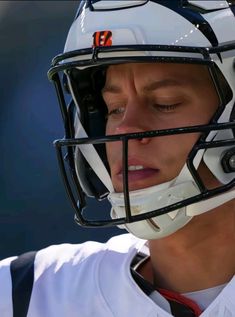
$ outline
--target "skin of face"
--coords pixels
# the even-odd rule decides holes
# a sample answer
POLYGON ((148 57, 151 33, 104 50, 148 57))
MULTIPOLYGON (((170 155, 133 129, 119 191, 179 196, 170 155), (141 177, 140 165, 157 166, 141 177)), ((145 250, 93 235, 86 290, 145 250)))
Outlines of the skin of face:
MULTIPOLYGON (((107 71, 105 85, 102 92, 108 111, 106 130, 106 135, 129 133, 197 125, 206 124, 211 120, 219 105, 219 98, 209 72, 206 66, 185 64, 135 63, 130 63, 110 66, 107 71)), ((128 148, 128 166, 135 166, 134 170, 128 171, 129 190, 135 190, 163 183, 172 180, 178 175, 186 161, 188 154, 199 137, 198 133, 130 140, 128 148)), ((123 191, 122 152, 122 142, 110 142, 106 146, 108 161, 110 166, 112 182, 117 193, 123 191)), ((211 183, 215 182, 213 176, 206 167, 200 168, 203 172, 202 178, 211 183)))

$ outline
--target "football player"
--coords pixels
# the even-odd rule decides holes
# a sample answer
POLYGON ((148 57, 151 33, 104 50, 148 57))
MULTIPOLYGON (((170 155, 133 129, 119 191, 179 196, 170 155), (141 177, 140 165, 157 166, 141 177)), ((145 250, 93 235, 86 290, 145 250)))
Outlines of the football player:
POLYGON ((83 0, 80 4, 66 41, 64 53, 55 57, 48 73, 49 78, 55 85, 65 129, 65 137, 55 142, 60 169, 67 192, 75 211, 75 219, 81 226, 94 227, 118 226, 130 232, 112 238, 106 243, 88 242, 77 245, 61 245, 3 260, 0 271, 0 315, 4 317, 12 316, 83 316, 112 316, 207 317, 235 317, 235 200, 234 180, 235 165, 235 2, 231 0, 206 1, 192 0, 135 0, 111 1, 83 0), (97 204, 107 201, 102 212, 86 208, 92 200, 97 200, 97 204))

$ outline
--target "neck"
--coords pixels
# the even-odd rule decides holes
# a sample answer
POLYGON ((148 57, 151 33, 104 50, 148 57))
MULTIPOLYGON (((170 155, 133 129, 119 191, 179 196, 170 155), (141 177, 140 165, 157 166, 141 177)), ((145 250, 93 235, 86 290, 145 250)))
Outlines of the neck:
POLYGON ((235 240, 235 205, 233 201, 228 203, 202 215, 194 217, 186 226, 172 235, 162 239, 149 241, 150 253, 150 263, 143 268, 142 274, 159 288, 163 288, 181 293, 195 291, 212 287, 226 283, 231 279, 235 272, 235 254, 234 250, 235 240))

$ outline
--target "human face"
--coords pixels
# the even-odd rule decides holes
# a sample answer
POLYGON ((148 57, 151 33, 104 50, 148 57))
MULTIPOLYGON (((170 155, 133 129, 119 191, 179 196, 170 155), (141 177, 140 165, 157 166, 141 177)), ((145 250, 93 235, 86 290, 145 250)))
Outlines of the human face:
MULTIPOLYGON (((143 64, 129 63, 130 64, 114 65, 109 67, 107 71, 106 82, 102 92, 108 111, 106 130, 106 135, 148 131, 204 124, 209 122, 219 105, 219 99, 207 68, 201 65, 175 64, 159 64, 147 63, 143 64)), ((159 137, 137 139, 128 141, 128 164, 130 168, 128 172, 129 190, 135 190, 163 183, 174 179, 180 172, 192 147, 199 137, 198 133, 159 137)), ((123 191, 122 150, 122 143, 118 142, 109 142, 106 146, 108 161, 110 166, 112 182, 117 193, 123 191)))

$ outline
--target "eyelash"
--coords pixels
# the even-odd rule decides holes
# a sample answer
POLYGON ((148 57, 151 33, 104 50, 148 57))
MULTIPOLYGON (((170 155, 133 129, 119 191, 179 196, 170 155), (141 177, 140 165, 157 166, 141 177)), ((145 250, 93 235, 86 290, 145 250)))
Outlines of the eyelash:
POLYGON ((164 112, 169 112, 173 110, 179 105, 180 105, 180 103, 176 103, 176 104, 167 105, 159 104, 155 104, 154 107, 155 108, 161 112, 161 111, 164 112))

